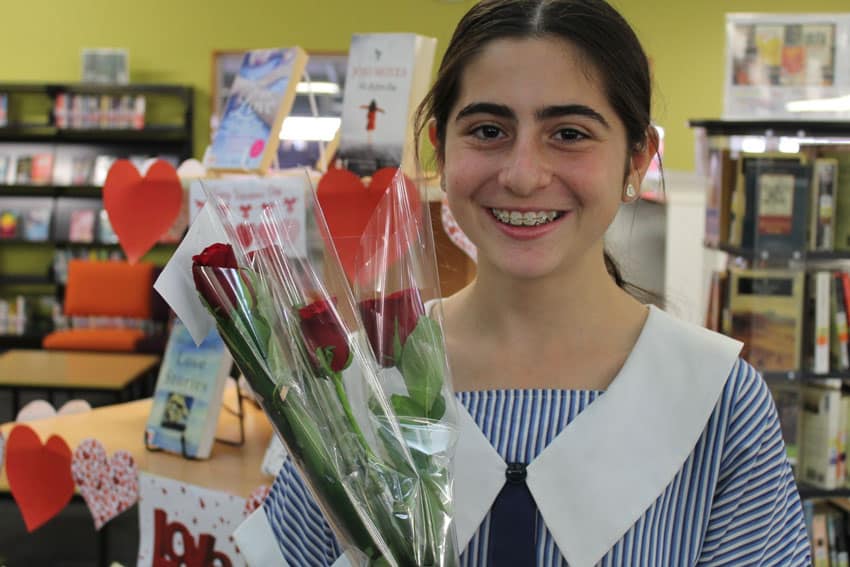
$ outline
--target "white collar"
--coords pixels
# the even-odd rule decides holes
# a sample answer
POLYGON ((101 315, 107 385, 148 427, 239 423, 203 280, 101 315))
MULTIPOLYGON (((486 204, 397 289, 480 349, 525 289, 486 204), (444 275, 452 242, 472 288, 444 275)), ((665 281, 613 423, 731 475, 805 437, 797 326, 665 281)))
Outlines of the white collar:
MULTIPOLYGON (((527 483, 548 528, 571 567, 594 566, 629 529, 665 489, 690 454, 703 431, 742 347, 740 342, 678 320, 653 306, 636 345, 607 391, 577 417, 528 467, 527 483)), ((462 405, 458 404, 460 433, 455 460, 454 505, 459 549, 465 549, 504 484, 506 465, 462 405)))

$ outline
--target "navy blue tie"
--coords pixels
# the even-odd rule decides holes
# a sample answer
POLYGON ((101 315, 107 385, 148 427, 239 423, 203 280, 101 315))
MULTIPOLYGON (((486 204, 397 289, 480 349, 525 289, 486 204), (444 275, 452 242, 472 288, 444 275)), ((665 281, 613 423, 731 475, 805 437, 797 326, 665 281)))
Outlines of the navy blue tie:
POLYGON ((490 523, 488 563, 491 567, 529 567, 535 565, 536 559, 537 507, 525 481, 527 475, 525 463, 509 463, 506 472, 506 482, 493 504, 490 515, 490 523))

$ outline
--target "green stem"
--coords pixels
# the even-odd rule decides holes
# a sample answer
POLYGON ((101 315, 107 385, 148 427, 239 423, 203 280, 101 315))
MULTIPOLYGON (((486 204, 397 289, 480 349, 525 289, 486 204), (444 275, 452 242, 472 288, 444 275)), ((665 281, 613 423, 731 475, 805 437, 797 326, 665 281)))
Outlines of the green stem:
POLYGON ((341 375, 335 372, 331 372, 331 378, 334 384, 337 395, 343 407, 343 409, 355 433, 369 457, 373 460, 377 460, 376 456, 372 451, 354 415, 344 388, 341 375))

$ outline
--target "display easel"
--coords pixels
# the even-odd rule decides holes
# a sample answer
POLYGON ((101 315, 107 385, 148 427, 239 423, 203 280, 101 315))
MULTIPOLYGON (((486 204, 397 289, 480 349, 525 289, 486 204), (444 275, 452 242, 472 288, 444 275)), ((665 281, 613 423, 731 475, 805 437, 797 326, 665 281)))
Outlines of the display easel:
MULTIPOLYGON (((240 447, 244 445, 245 441, 245 427, 244 423, 245 413, 243 403, 244 397, 238 383, 236 387, 237 405, 236 409, 230 407, 222 402, 222 410, 232 415, 237 417, 239 425, 239 437, 236 439, 223 439, 216 436, 215 441, 229 446, 240 447)), ((184 458, 190 460, 205 460, 189 455, 186 451, 186 445, 185 432, 181 432, 180 438, 181 444, 181 451, 180 455, 184 458)), ((144 446, 147 451, 154 452, 163 452, 164 449, 154 446, 149 443, 147 432, 144 432, 143 437, 144 446)))

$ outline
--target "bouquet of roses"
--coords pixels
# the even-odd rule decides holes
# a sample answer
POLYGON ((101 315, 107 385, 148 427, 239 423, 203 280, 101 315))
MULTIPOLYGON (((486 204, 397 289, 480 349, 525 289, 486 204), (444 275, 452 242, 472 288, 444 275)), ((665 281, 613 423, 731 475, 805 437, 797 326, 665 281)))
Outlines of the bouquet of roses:
POLYGON ((423 298, 439 296, 430 224, 413 183, 398 173, 361 236, 353 272, 346 279, 318 205, 314 202, 317 223, 326 244, 324 258, 299 257, 275 205, 266 209, 252 239, 239 238, 245 231, 220 202, 215 210, 229 241, 211 245, 194 257, 193 278, 202 301, 213 316, 220 333, 343 546, 363 564, 456 566, 458 560, 452 516, 450 462, 457 436, 456 417, 440 321, 439 305, 429 310, 423 298), (247 241, 262 243, 253 249, 240 243, 247 241))

